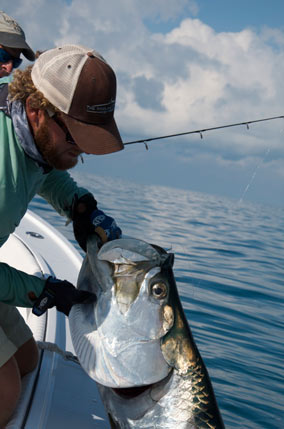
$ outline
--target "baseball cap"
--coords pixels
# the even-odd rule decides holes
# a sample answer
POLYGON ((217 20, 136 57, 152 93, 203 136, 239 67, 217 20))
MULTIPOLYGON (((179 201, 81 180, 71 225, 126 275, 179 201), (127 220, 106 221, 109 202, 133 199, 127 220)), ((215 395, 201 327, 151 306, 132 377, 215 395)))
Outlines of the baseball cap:
POLYGON ((33 61, 35 60, 35 54, 27 43, 25 39, 25 33, 17 22, 3 11, 0 11, 0 44, 5 47, 16 48, 21 49, 23 54, 28 60, 33 61))
POLYGON ((62 112, 64 113, 64 121, 77 145, 85 152, 99 155, 118 151, 124 148, 114 117, 116 94, 116 77, 114 72, 101 55, 94 50, 78 45, 69 44, 46 51, 40 55, 33 66, 31 76, 35 87, 42 92, 46 99, 62 112))

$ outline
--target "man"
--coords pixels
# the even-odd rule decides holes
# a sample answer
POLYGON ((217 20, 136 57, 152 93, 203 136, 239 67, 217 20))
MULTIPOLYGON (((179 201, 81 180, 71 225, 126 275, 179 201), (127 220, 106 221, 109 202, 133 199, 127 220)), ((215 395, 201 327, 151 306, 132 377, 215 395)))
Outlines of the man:
POLYGON ((21 52, 28 60, 33 61, 35 60, 35 55, 33 51, 27 43, 25 37, 25 33, 16 21, 4 12, 0 10, 0 78, 10 75, 13 69, 18 67, 23 62, 20 58, 21 52))
MULTIPOLYGON (((113 115, 116 95, 116 79, 113 70, 97 52, 80 46, 68 45, 50 50, 40 55, 33 66, 22 71, 17 69, 9 86, 9 100, 0 110, 0 246, 4 243, 19 223, 27 208, 28 204, 36 193, 42 196, 60 213, 73 221, 75 237, 85 251, 88 235, 96 232, 103 242, 119 237, 121 233, 114 220, 97 208, 96 199, 85 189, 77 186, 66 170, 76 165, 78 158, 82 153, 95 154, 104 154, 122 150, 123 146, 113 115)), ((55 305, 58 310, 68 315, 73 304, 95 298, 91 294, 78 290, 68 282, 50 278, 46 280, 20 272, 0 262, 0 428, 4 426, 11 416, 20 393, 21 385, 20 376, 29 372, 37 365, 37 348, 29 329, 20 316, 15 306, 33 307, 33 311, 39 315, 49 308, 55 305), (5 331, 6 319, 15 328, 10 336, 5 331)))

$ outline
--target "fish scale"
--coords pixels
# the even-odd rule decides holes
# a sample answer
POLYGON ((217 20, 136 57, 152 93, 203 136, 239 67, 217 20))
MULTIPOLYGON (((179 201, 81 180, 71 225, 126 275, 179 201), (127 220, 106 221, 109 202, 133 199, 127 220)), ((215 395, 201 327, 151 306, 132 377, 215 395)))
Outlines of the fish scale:
POLYGON ((104 405, 109 416, 112 428, 129 429, 155 428, 172 429, 223 429, 224 425, 218 407, 209 375, 194 340, 182 307, 174 277, 173 268, 174 255, 157 246, 135 239, 119 239, 107 243, 99 250, 94 236, 88 243, 87 254, 78 279, 78 288, 90 290, 97 294, 97 302, 73 307, 69 317, 71 334, 75 351, 83 368, 97 383, 104 405))

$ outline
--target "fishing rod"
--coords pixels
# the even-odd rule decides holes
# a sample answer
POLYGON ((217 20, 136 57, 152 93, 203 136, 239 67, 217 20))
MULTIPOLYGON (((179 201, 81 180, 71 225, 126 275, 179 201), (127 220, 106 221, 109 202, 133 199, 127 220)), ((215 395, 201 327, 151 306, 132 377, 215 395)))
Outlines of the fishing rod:
POLYGON ((249 125, 253 123, 255 123, 274 120, 277 119, 284 119, 284 115, 279 115, 281 116, 276 116, 267 118, 248 121, 237 123, 230 124, 207 128, 190 131, 179 133, 149 138, 132 141, 130 141, 123 144, 125 145, 129 145, 133 144, 144 143, 147 150, 148 150, 148 147, 147 142, 151 142, 150 141, 163 139, 175 137, 192 134, 199 134, 202 139, 203 137, 203 133, 207 131, 209 131, 244 125, 249 129, 249 125))

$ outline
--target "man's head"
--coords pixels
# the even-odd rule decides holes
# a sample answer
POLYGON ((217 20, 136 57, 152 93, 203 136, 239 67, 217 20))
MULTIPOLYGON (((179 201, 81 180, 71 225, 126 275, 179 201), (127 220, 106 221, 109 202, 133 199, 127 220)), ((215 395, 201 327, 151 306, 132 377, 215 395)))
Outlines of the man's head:
POLYGON ((35 57, 34 53, 30 47, 26 42, 25 37, 25 33, 16 21, 2 11, 0 11, 0 78, 8 75, 12 72, 13 68, 17 68, 21 62, 20 58, 21 52, 28 60, 34 61, 35 57))
POLYGON ((113 70, 96 51, 76 45, 67 45, 49 50, 41 54, 32 68, 15 72, 13 81, 10 85, 10 94, 13 99, 21 100, 26 106, 27 116, 38 146, 48 163, 57 168, 66 169, 74 165, 66 166, 69 157, 70 164, 75 163, 80 153, 105 154, 123 149, 122 141, 113 116, 116 96, 116 79, 113 70), (65 159, 66 163, 60 167, 55 164, 55 158, 51 159, 50 154, 44 153, 44 148, 48 148, 51 144, 53 146, 55 157, 65 159))
POLYGON ((7 76, 8 76, 12 73, 13 69, 18 67, 22 62, 20 58, 21 50, 16 48, 7 48, 0 44, 0 78, 7 76))

